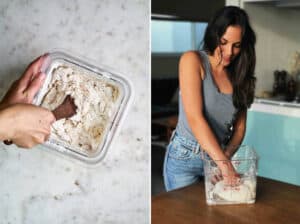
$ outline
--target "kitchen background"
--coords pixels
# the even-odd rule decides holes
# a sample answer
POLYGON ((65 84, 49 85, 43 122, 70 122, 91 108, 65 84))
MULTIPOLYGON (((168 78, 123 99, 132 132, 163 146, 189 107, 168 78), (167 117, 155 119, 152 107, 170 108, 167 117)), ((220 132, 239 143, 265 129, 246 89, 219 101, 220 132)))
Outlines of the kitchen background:
POLYGON ((100 65, 106 65, 123 74, 131 81, 135 95, 134 100, 125 118, 120 131, 114 140, 105 158, 98 166, 90 168, 49 152, 42 145, 30 150, 19 149, 14 146, 6 146, 0 143, 0 224, 30 224, 53 223, 57 224, 116 223, 149 223, 149 212, 150 182, 149 178, 150 112, 144 108, 149 108, 150 95, 149 52, 149 8, 150 2, 146 0, 120 0, 116 1, 104 0, 62 0, 49 1, 31 0, 1 0, 0 5, 0 96, 2 96, 14 79, 20 76, 26 67, 34 58, 54 48, 61 48, 67 51, 92 60, 91 64, 100 65))
POLYGON ((272 91, 274 80, 273 74, 275 70, 285 70, 291 73, 293 62, 296 52, 300 52, 300 32, 299 28, 300 14, 300 5, 296 5, 288 7, 276 6, 275 1, 268 1, 268 3, 251 1, 244 3, 244 8, 248 13, 257 36, 257 43, 256 48, 257 58, 256 73, 257 79, 256 91, 257 95, 261 95, 263 91, 272 91))
MULTIPOLYGON (((223 2, 223 4, 241 6, 246 10, 250 18, 253 27, 257 35, 256 51, 257 55, 256 75, 258 78, 256 88, 256 95, 261 95, 265 91, 273 91, 274 78, 273 74, 275 70, 285 70, 291 73, 296 52, 300 52, 300 32, 298 27, 300 19, 300 4, 278 5, 277 1, 265 0, 248 0, 244 1, 234 0, 229 1, 211 1, 211 3, 203 4, 201 9, 201 2, 192 14, 201 14, 207 4, 216 5, 215 9, 223 6, 218 2, 223 2)), ((205 25, 211 18, 199 18, 195 23, 202 25, 202 29, 198 31, 197 24, 195 30, 193 37, 191 31, 186 29, 195 29, 190 25, 190 27, 184 24, 191 24, 191 22, 197 20, 193 17, 160 17, 152 12, 152 78, 177 77, 177 69, 176 64, 181 52, 187 50, 198 49, 200 43, 202 38, 201 31, 204 31, 205 25), (168 23, 174 23, 170 25, 164 25, 163 22, 168 23)), ((186 7, 189 5, 187 2, 186 7)))
POLYGON ((247 127, 246 135, 243 144, 248 144, 254 146, 260 156, 258 175, 282 181, 300 186, 299 162, 300 158, 300 136, 298 131, 300 126, 300 105, 297 101, 300 90, 299 86, 300 60, 297 52, 300 52, 300 31, 299 27, 300 15, 300 1, 249 0, 205 1, 195 1, 191 0, 182 2, 176 1, 176 6, 165 7, 164 4, 154 0, 152 4, 152 69, 151 73, 152 83, 152 196, 165 190, 162 181, 162 167, 165 150, 171 131, 175 128, 177 119, 178 60, 182 52, 188 50, 197 50, 201 44, 201 27, 203 32, 206 24, 217 9, 225 5, 233 5, 242 7, 246 10, 257 36, 256 52, 257 62, 255 73, 257 78, 256 89, 256 100, 248 112, 247 127), (278 89, 279 82, 274 82, 274 73, 277 69, 280 73, 284 70, 288 73, 284 85, 285 89, 274 94, 278 89), (170 51, 166 46, 159 46, 154 38, 163 41, 177 43, 170 51), (293 98, 287 99, 288 86, 296 85, 298 93, 293 90, 293 98), (170 30, 158 23, 172 23, 170 30), (171 37, 162 32, 170 31, 171 37), (189 27, 183 25, 189 23, 189 27), (162 47, 166 49, 159 51, 162 47), (185 48, 181 47, 185 43, 185 48), (290 81, 292 77, 294 82, 290 81))

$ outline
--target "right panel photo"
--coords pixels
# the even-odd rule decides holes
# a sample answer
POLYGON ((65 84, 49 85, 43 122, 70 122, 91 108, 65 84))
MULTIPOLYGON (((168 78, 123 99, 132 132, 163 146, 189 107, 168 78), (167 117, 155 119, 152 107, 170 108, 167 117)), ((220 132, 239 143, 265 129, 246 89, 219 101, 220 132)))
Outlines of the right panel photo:
POLYGON ((300 124, 300 35, 298 28, 300 1, 215 0, 211 1, 160 1, 152 0, 151 23, 151 202, 151 211, 152 223, 247 223, 295 223, 300 220, 299 209, 296 203, 300 200, 300 176, 296 171, 300 169, 299 161, 300 157, 300 136, 297 130, 300 124))

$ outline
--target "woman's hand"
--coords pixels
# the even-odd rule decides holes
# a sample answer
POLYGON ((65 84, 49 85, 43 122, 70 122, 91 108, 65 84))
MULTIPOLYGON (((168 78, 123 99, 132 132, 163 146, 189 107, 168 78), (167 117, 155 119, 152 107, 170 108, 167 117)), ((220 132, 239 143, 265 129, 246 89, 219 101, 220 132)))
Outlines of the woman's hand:
POLYGON ((1 122, 0 132, 1 140, 9 139, 15 144, 21 147, 26 148, 30 148, 36 145, 36 144, 40 144, 47 140, 50 134, 50 130, 51 124, 56 120, 52 112, 44 108, 29 104, 15 104, 0 111, 0 124, 1 122))
POLYGON ((46 76, 41 70, 43 63, 47 62, 48 57, 47 54, 42 56, 41 56, 33 61, 27 68, 22 76, 12 84, 10 88, 0 103, 0 109, 2 109, 14 104, 19 103, 31 104, 34 98, 34 97, 41 87, 44 81, 46 76))
POLYGON ((236 186, 240 184, 240 177, 238 173, 235 170, 230 161, 229 159, 228 161, 224 161, 216 162, 218 165, 211 171, 211 175, 210 179, 211 183, 215 185, 217 183, 223 180, 226 186, 236 186))
POLYGON ((43 84, 46 75, 42 71, 42 66, 50 61, 47 55, 43 55, 33 61, 27 68, 22 76, 14 82, 0 103, 0 139, 9 142, 11 141, 18 146, 26 148, 30 148, 47 140, 49 136, 51 124, 56 120, 52 112, 46 109, 32 105, 31 105, 35 96, 43 84))
POLYGON ((218 165, 221 171, 221 175, 224 181, 224 184, 228 186, 236 186, 240 184, 240 176, 235 170, 230 160, 226 161, 220 161, 219 160, 218 165))

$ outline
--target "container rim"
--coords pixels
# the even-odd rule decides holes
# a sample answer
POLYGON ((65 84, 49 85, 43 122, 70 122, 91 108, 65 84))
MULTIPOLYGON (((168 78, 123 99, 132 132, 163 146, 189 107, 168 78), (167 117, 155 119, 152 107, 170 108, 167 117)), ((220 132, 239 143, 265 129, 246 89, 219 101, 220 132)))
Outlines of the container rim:
MULTIPOLYGON (((118 82, 120 86, 124 89, 124 96, 121 102, 120 101, 119 109, 116 113, 107 133, 102 141, 101 145, 101 151, 95 154, 82 156, 80 152, 74 151, 64 147, 63 145, 59 145, 51 143, 49 138, 43 145, 51 151, 55 151, 61 155, 67 158, 73 159, 82 163, 86 165, 96 165, 102 161, 108 152, 109 148, 112 148, 113 141, 115 137, 120 130, 120 127, 124 120, 128 112, 129 108, 132 103, 134 96, 133 86, 130 80, 127 79, 126 76, 118 72, 112 68, 98 63, 93 60, 74 53, 65 49, 60 49, 56 48, 51 50, 47 51, 49 58, 48 64, 42 68, 46 71, 52 63, 52 59, 57 59, 61 58, 65 60, 69 63, 74 63, 79 66, 92 72, 99 73, 107 78, 118 82)), ((35 96, 35 100, 39 94, 39 93, 35 96)))
MULTIPOLYGON (((214 160, 211 158, 210 157, 205 149, 201 148, 200 155, 201 153, 201 159, 207 161, 223 162, 228 161, 245 161, 254 160, 258 161, 259 159, 259 157, 256 151, 252 145, 240 144, 242 145, 234 145, 229 147, 232 148, 237 148, 236 152, 234 153, 230 159, 222 160, 214 160), (245 158, 242 156, 235 158, 236 153, 242 148, 242 149, 249 148, 251 153, 249 158, 245 158)), ((223 147, 226 148, 228 147, 223 147)))

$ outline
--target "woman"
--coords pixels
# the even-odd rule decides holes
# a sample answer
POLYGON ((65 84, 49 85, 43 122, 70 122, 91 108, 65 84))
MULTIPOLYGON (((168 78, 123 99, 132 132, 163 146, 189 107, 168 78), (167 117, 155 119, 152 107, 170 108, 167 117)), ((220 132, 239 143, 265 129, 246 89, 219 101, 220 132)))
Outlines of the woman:
POLYGON ((12 143, 25 148, 30 148, 47 140, 50 134, 50 129, 51 125, 56 119, 53 113, 47 109, 32 105, 33 98, 39 90, 45 79, 45 74, 41 72, 41 67, 47 58, 47 55, 43 55, 31 63, 21 77, 21 78, 14 82, 0 103, 0 140, 7 144, 12 143))
POLYGON ((221 172, 220 176, 224 179, 225 184, 233 186, 239 184, 239 177, 230 162, 216 162, 230 159, 235 151, 234 147, 242 142, 245 130, 247 108, 253 103, 255 82, 254 71, 256 58, 254 45, 256 40, 255 34, 250 26, 246 12, 238 7, 229 6, 218 11, 207 27, 204 38, 204 50, 199 52, 187 52, 182 55, 179 64, 179 82, 180 86, 179 103, 179 116, 178 123, 167 149, 164 165, 164 183, 167 191, 186 186, 196 182, 203 173, 203 162, 200 157, 200 149, 204 150, 217 164, 221 172))

